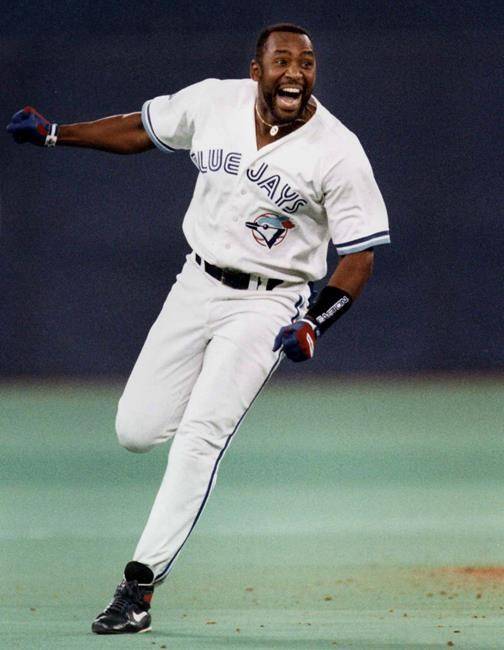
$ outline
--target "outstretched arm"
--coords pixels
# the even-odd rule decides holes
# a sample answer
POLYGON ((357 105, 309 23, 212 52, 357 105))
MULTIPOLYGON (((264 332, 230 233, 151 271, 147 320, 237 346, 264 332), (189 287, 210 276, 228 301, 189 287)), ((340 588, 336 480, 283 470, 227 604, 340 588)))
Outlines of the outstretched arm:
POLYGON ((85 122, 59 126, 57 145, 84 147, 96 149, 110 152, 123 154, 140 153, 148 150, 154 147, 142 124, 140 112, 113 116, 90 122, 85 122))
POLYGON ((84 147, 122 154, 140 153, 154 147, 142 124, 140 112, 108 117, 94 121, 65 125, 58 125, 49 121, 32 107, 28 106, 14 114, 7 129, 18 143, 28 142, 41 146, 51 146, 57 145, 84 147))

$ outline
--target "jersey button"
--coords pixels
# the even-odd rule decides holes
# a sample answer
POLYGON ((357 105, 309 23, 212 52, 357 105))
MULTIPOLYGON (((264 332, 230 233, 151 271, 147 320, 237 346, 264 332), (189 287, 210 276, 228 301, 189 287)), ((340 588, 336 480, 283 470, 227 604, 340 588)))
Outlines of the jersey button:
POLYGON ((233 216, 232 219, 233 222, 237 222, 238 221, 238 217, 237 216, 233 216))
POLYGON ((229 250, 231 247, 232 246, 228 243, 224 245, 225 249, 229 250))
POLYGON ((241 195, 245 195, 247 193, 246 189, 242 188, 240 192, 241 195))

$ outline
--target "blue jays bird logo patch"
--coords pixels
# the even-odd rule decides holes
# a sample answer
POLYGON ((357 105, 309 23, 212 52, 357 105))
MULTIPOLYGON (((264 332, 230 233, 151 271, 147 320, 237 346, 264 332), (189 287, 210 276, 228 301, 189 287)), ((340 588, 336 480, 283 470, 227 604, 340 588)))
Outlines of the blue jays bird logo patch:
POLYGON ((270 249, 274 246, 279 245, 285 238, 289 229, 295 228, 295 224, 288 218, 283 216, 272 213, 266 213, 259 216, 253 221, 248 221, 244 224, 251 230, 255 241, 262 246, 266 246, 270 249))

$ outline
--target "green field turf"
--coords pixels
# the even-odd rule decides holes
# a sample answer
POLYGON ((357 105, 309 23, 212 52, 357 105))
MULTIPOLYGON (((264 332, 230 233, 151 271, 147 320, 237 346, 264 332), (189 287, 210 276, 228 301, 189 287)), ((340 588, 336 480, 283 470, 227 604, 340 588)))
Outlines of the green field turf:
POLYGON ((120 386, 65 384, 1 385, 0 390, 1 491, 0 496, 0 648, 31 649, 131 648, 204 650, 269 648, 287 650, 334 648, 504 648, 504 380, 328 381, 322 384, 282 382, 277 377, 257 400, 222 463, 217 488, 166 584, 156 592, 153 604, 153 632, 138 636, 100 637, 90 634, 90 621, 107 604, 135 545, 163 473, 167 446, 144 455, 131 454, 117 446, 112 426, 120 386))

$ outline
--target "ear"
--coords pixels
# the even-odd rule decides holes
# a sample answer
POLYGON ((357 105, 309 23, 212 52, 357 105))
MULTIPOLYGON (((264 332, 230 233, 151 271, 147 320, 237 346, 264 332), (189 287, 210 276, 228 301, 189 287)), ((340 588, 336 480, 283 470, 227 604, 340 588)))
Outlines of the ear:
POLYGON ((262 69, 260 64, 257 60, 253 59, 250 64, 250 78, 255 81, 259 81, 260 77, 261 79, 262 69))

